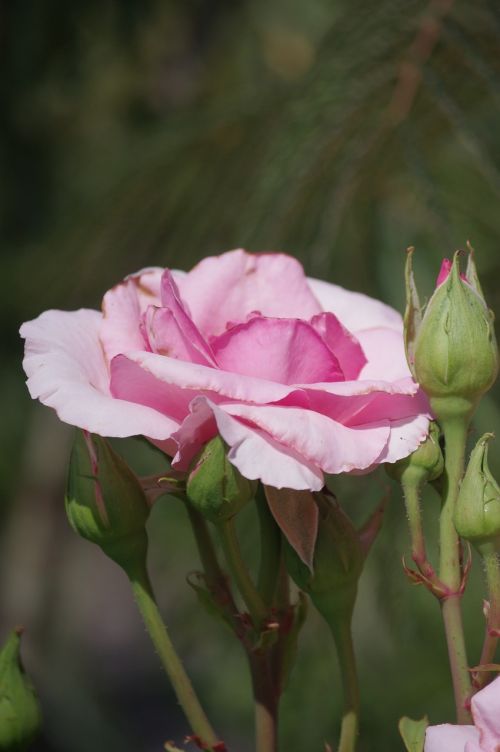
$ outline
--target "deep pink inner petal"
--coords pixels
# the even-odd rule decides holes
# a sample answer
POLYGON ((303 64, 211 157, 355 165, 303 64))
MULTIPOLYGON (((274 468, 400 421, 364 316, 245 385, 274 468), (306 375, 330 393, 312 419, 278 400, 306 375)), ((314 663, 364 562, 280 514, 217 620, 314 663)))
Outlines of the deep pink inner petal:
POLYGON ((180 317, 176 318, 171 308, 161 308, 154 306, 150 306, 143 316, 143 323, 144 333, 152 352, 177 359, 209 366, 213 364, 213 359, 210 361, 200 348, 195 347, 190 337, 191 329, 183 329, 179 322, 180 317))
POLYGON ((184 340, 189 341, 191 350, 196 350, 202 356, 202 360, 192 362, 207 362, 215 366, 212 350, 210 346, 204 338, 193 321, 187 307, 181 298, 179 292, 177 285, 170 271, 166 269, 162 277, 161 288, 161 297, 162 305, 171 311, 179 332, 184 340))
POLYGON ((298 383, 330 382, 344 380, 344 375, 336 357, 323 341, 320 335, 306 322, 296 319, 281 319, 256 317, 243 324, 237 325, 212 341, 212 347, 217 362, 222 369, 230 372, 250 376, 255 376, 287 385, 298 383))
POLYGON ((228 322, 244 322, 250 312, 260 312, 263 316, 288 318, 293 317, 307 320, 323 310, 310 288, 301 265, 297 260, 284 254, 249 254, 242 250, 235 250, 216 257, 206 258, 178 281, 180 293, 190 309, 193 320, 204 335, 218 335, 225 331, 228 322))
POLYGON ((344 374, 346 380, 356 379, 367 361, 366 357, 358 340, 345 328, 334 314, 329 312, 324 312, 313 317, 310 322, 313 327, 321 336, 323 340, 333 353, 337 359, 344 374))

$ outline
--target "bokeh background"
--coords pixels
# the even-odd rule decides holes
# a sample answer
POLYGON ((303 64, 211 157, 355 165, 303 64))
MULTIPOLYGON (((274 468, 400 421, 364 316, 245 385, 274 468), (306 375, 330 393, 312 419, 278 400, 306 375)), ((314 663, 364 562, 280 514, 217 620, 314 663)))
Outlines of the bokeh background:
MULTIPOLYGON (((500 313, 500 4, 495 0, 119 0, 27 0, 3 5, 0 12, 2 101, 0 179, 2 228, 0 486, 0 639, 15 625, 25 624, 24 658, 41 696, 46 727, 35 749, 53 752, 154 752, 168 738, 181 739, 186 727, 136 614, 123 576, 97 549, 73 536, 65 519, 62 500, 72 432, 47 409, 31 402, 24 387, 18 325, 47 308, 99 307, 102 293, 127 273, 152 263, 187 269, 204 256, 237 247, 255 251, 280 249, 299 257, 308 273, 374 295, 402 310, 404 249, 415 244, 417 277, 424 291, 431 291, 441 257, 472 241, 489 304, 500 313)), ((392 496, 384 527, 363 577, 355 624, 363 692, 362 752, 390 752, 403 749, 395 727, 400 716, 429 714, 435 723, 452 715, 445 647, 437 607, 429 595, 405 581, 400 556, 408 549, 401 495, 381 471, 369 477, 332 479, 332 486, 355 519, 363 519, 385 493, 392 496)), ((240 647, 198 607, 184 575, 198 565, 181 503, 166 497, 157 503, 151 518, 151 568, 167 623, 218 728, 222 728, 231 750, 248 752, 253 748, 249 679, 240 647)), ((326 627, 312 612, 301 638, 301 650, 282 709, 283 750, 320 750, 335 738, 341 696, 335 659, 326 627)), ((464 603, 472 663, 478 659, 483 626, 481 568, 476 565, 464 603)), ((140 473, 164 469, 164 459, 137 439, 116 445, 140 473)), ((482 404, 471 436, 500 426, 497 389, 482 404)), ((251 556, 256 544, 252 510, 242 514, 245 550, 251 556)), ((433 540, 438 500, 430 494, 424 501, 429 534, 433 540)))

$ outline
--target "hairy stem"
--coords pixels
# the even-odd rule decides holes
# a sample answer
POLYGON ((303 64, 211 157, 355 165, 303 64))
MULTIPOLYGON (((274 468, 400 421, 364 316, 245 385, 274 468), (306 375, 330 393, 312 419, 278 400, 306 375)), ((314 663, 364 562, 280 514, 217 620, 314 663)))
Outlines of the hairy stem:
POLYGON ((206 750, 211 750, 217 745, 218 739, 199 701, 194 689, 181 661, 176 652, 160 614, 156 603, 147 571, 145 566, 139 566, 128 572, 135 600, 145 625, 175 692, 179 702, 194 734, 201 740, 202 748, 206 750))
POLYGON ((460 482, 463 474, 465 449, 468 422, 464 419, 448 419, 441 424, 445 439, 445 480, 443 501, 440 518, 440 563, 439 578, 450 594, 441 601, 442 613, 448 649, 458 723, 465 724, 470 723, 471 716, 466 704, 471 692, 471 684, 462 623, 460 590, 462 582, 462 574, 460 560, 460 542, 454 524, 454 514, 460 482))

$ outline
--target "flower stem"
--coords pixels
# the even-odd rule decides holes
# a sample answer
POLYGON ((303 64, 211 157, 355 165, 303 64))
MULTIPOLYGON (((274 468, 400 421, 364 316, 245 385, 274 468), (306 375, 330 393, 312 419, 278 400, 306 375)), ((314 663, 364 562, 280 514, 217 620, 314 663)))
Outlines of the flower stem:
POLYGON ((429 567, 422 524, 419 490, 418 485, 404 482, 402 484, 410 534, 413 560, 424 574, 429 574, 429 567))
POLYGON ((449 419, 441 422, 445 440, 445 480, 443 501, 440 518, 440 562, 439 579, 451 594, 442 599, 441 606, 450 663, 458 724, 470 724, 471 716, 467 706, 467 700, 471 692, 471 685, 463 629, 461 611, 461 595, 462 575, 460 559, 460 542, 454 524, 454 513, 460 482, 463 474, 465 449, 468 421, 464 419, 449 419))
POLYGON ((344 701, 340 738, 337 752, 354 752, 358 735, 359 719, 359 691, 354 650, 353 645, 350 619, 346 618, 330 620, 330 626, 336 646, 342 682, 344 701))
POLYGON ((259 521, 261 551, 257 583, 257 588, 265 604, 268 608, 272 606, 277 587, 280 570, 281 542, 280 531, 271 513, 261 485, 256 496, 256 503, 259 521))
POLYGON ((177 698, 194 733, 199 738, 204 750, 211 750, 217 745, 218 739, 197 697, 190 680, 172 643, 158 609, 145 565, 141 565, 128 572, 135 600, 148 632, 175 691, 177 698))
POLYGON ((230 570, 251 617, 255 628, 259 630, 265 622, 267 615, 267 610, 263 600, 252 580, 245 563, 242 557, 236 533, 235 524, 233 518, 220 523, 217 527, 225 557, 230 570))
POLYGON ((279 694, 274 682, 268 651, 256 651, 249 655, 249 659, 255 704, 255 732, 256 752, 277 752, 278 746, 278 718, 279 694))

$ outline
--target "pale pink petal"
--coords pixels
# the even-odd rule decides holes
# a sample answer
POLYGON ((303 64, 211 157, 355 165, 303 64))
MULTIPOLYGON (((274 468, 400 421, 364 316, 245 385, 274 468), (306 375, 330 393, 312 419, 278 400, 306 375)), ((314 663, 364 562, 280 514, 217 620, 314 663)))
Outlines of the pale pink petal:
POLYGON ((269 507, 273 516, 289 543, 304 563, 312 572, 315 546, 318 532, 319 514, 318 508, 311 491, 295 491, 291 492, 287 489, 278 491, 276 488, 265 486, 265 492, 269 507))
POLYGON ((265 379, 288 385, 296 383, 308 383, 343 380, 343 374, 336 357, 323 341, 322 337, 306 322, 295 319, 256 317, 245 323, 235 326, 211 341, 214 354, 219 366, 226 371, 265 379))
POLYGON ((368 361, 359 375, 359 379, 381 379, 389 381, 394 381, 409 377, 410 373, 406 358, 403 338, 400 332, 389 328, 371 328, 357 331, 356 336, 360 343, 368 361))
POLYGON ((142 434, 151 438, 166 439, 176 429, 177 424, 148 407, 114 399, 109 392, 109 374, 99 338, 102 315, 96 311, 82 309, 74 312, 49 310, 34 320, 23 324, 19 333, 26 339, 25 356, 23 365, 28 378, 28 387, 32 397, 55 409, 61 420, 100 435, 122 437, 142 434))
MULTIPOLYGON (((198 397, 191 405, 193 416, 197 413, 201 413, 192 419, 188 417, 176 435, 180 450, 174 459, 173 464, 185 467, 184 462, 194 455, 196 440, 196 426, 200 429, 202 437, 209 436, 211 415, 215 418, 218 433, 231 448, 228 454, 228 460, 237 467, 244 477, 252 480, 259 479, 266 485, 281 488, 320 490, 324 484, 323 475, 320 469, 289 447, 279 443, 269 435, 258 429, 244 424, 204 397, 198 397), (187 443, 187 451, 183 452, 183 442, 187 443)), ((203 441, 200 437, 200 449, 203 441)))
POLYGON ((325 343, 335 355, 340 365, 346 380, 357 379, 363 367, 367 361, 361 345, 357 339, 347 330, 333 313, 325 312, 312 318, 310 322, 313 327, 322 337, 325 343))
POLYGON ((102 304, 103 317, 101 326, 100 337, 108 362, 117 354, 129 350, 142 349, 146 347, 141 330, 141 315, 148 305, 159 304, 159 288, 162 270, 155 268, 149 268, 128 276, 124 281, 114 287, 105 294, 102 304))
POLYGON ((198 348, 194 347, 189 331, 183 330, 173 312, 170 308, 162 308, 150 306, 143 315, 144 329, 151 351, 158 354, 200 364, 211 365, 208 359, 198 348))
POLYGON ((189 306, 193 319, 202 333, 206 335, 217 335, 225 331, 228 322, 244 322, 250 312, 257 311, 264 316, 272 317, 309 319, 322 309, 308 286, 301 264, 295 259, 283 254, 249 254, 239 249, 214 257, 205 258, 178 282, 182 298, 189 306))
MULTIPOLYGON (((186 399, 201 393, 209 394, 213 400, 218 395, 226 399, 262 403, 279 401, 296 391, 294 387, 283 385, 263 379, 234 374, 202 365, 182 361, 148 352, 136 351, 115 357, 111 364, 111 389, 114 394, 116 389, 121 393, 126 390, 129 377, 127 371, 129 365, 134 364, 158 380, 160 389, 166 392, 172 390, 176 398, 182 396, 172 388, 177 387, 186 391, 186 399)), ((139 389, 138 398, 141 397, 139 389)))
POLYGON ((385 304, 364 294, 347 290, 339 286, 320 280, 308 278, 308 283, 312 291, 324 310, 334 313, 345 327, 357 336, 357 332, 364 329, 376 327, 388 327, 402 333, 402 317, 397 311, 385 304))
MULTIPOLYGON (((464 725, 460 726, 449 724, 441 724, 443 725, 429 726, 426 731, 424 752, 465 752, 465 745, 469 742, 479 742, 479 735, 476 729, 472 726, 464 725)), ((477 752, 481 749, 477 746, 477 752)))
POLYGON ((497 752, 500 746, 500 676, 479 692, 472 698, 472 712, 474 721, 480 735, 480 748, 486 752, 497 752))
POLYGON ((249 422, 272 436, 275 440, 295 450, 298 454, 319 467, 325 472, 333 474, 366 468, 372 465, 383 451, 389 438, 389 423, 385 421, 371 425, 349 428, 319 413, 294 407, 268 406, 258 406, 233 403, 220 406, 222 411, 249 422))
POLYGON ((377 464, 384 463, 392 463, 407 456, 417 449, 427 436, 429 429, 429 418, 425 415, 416 415, 409 418, 394 421, 390 421, 390 432, 388 441, 386 447, 377 460, 377 464))

